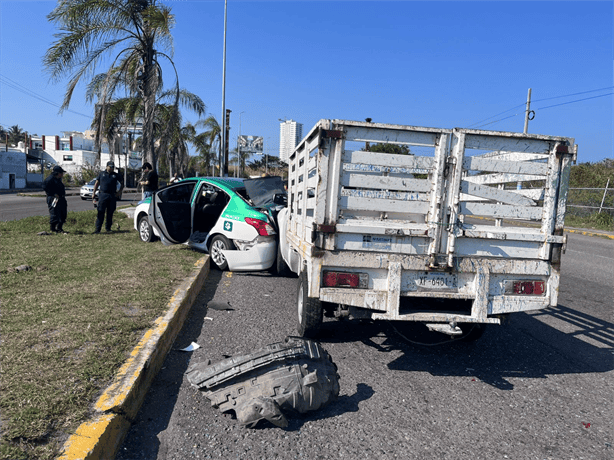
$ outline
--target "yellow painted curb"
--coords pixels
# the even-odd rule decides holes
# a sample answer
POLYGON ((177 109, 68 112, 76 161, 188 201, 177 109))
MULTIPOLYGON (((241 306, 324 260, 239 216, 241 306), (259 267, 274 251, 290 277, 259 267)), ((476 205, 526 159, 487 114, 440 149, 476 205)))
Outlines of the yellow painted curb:
POLYGON ((156 320, 153 328, 149 329, 133 350, 130 356, 117 373, 112 384, 106 389, 95 404, 96 415, 92 421, 83 423, 64 445, 62 454, 58 460, 106 460, 113 459, 139 410, 152 381, 160 368, 169 350, 182 327, 189 312, 209 273, 209 256, 205 256, 196 262, 194 271, 180 286, 175 292, 168 303, 167 313, 156 320))
POLYGON ((130 427, 130 423, 122 416, 117 414, 103 414, 89 422, 83 423, 64 445, 64 453, 58 460, 71 460, 112 459, 119 448, 124 437, 130 427))
POLYGON ((564 232, 581 234, 587 236, 594 236, 603 237, 611 239, 614 239, 614 235, 607 234, 605 233, 601 233, 597 231, 589 231, 573 229, 564 229, 564 232))
MULTIPOLYGON (((614 239, 614 235, 606 233, 603 233, 597 230, 593 231, 582 230, 573 228, 564 228, 564 232, 571 233, 581 234, 587 236, 592 236, 603 237, 611 239, 614 239)), ((469 216, 469 218, 492 221, 496 219, 494 218, 480 216, 469 216)), ((534 226, 530 225, 526 225, 534 228, 540 228, 536 225, 534 226)))

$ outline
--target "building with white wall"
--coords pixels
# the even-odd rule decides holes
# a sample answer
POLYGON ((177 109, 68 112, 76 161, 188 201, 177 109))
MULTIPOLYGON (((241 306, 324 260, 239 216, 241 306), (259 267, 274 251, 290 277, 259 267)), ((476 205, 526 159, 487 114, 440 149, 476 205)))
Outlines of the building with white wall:
POLYGON ((22 142, 20 142, 22 149, 13 147, 8 149, 5 145, 1 145, 0 156, 0 190, 18 189, 22 189, 26 187, 27 177, 27 163, 25 150, 22 142))
POLYGON ((66 131, 60 135, 45 135, 38 137, 31 137, 29 149, 39 150, 45 164, 50 167, 58 164, 71 175, 78 174, 85 168, 103 168, 112 156, 117 168, 126 168, 130 170, 136 170, 141 168, 142 162, 140 152, 130 151, 129 147, 122 137, 117 138, 114 156, 109 153, 109 144, 104 141, 101 145, 100 165, 97 161, 97 152, 95 148, 94 133, 90 131, 83 132, 66 131))
POLYGON ((285 163, 287 163, 289 157, 295 148, 302 139, 302 133, 303 125, 293 120, 286 120, 280 124, 280 138, 279 151, 280 159, 285 163))

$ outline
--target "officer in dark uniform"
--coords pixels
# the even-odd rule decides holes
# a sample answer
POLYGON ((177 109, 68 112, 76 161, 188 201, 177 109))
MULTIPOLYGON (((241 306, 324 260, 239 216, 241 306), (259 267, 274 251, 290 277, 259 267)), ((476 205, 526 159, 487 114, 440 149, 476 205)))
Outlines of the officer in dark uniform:
POLYGON ((114 172, 114 162, 109 161, 106 166, 106 170, 100 172, 95 182, 93 191, 94 203, 98 210, 94 233, 100 233, 106 212, 106 223, 105 227, 107 232, 111 232, 112 220, 113 214, 116 208, 116 200, 121 194, 123 186, 120 180, 120 175, 114 172), (96 190, 100 188, 99 200, 96 202, 96 190), (119 191, 117 187, 119 182, 120 186, 119 191))
POLYGON ((65 171, 61 166, 57 165, 54 167, 51 175, 47 177, 43 183, 43 188, 47 196, 47 201, 50 217, 50 228, 52 232, 67 233, 63 229, 63 225, 66 220, 67 214, 67 202, 65 196, 65 187, 62 181, 62 178, 65 171))

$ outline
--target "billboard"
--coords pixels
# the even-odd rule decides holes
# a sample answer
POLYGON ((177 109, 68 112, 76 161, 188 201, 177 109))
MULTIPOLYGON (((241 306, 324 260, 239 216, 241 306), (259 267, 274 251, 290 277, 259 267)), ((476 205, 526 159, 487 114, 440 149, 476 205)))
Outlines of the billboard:
POLYGON ((240 135, 238 138, 238 146, 242 152, 246 152, 262 154, 263 150, 263 136, 254 136, 240 135))

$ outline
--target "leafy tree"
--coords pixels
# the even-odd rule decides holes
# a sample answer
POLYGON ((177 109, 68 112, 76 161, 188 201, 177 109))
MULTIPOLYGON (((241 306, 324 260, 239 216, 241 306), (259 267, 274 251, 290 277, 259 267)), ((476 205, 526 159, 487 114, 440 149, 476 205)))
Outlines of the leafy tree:
POLYGON ((286 165, 281 162, 280 158, 275 156, 271 156, 266 154, 259 158, 249 163, 249 167, 256 170, 260 170, 260 169, 264 170, 265 168, 272 169, 282 168, 286 165))
MULTIPOLYGON (((396 154, 407 155, 411 154, 409 147, 405 145, 401 145, 386 143, 378 143, 370 145, 368 151, 375 152, 396 154)), ((366 147, 363 147, 363 151, 367 150, 366 147)))
POLYGON ((18 125, 15 125, 11 126, 8 132, 9 136, 9 142, 15 144, 24 139, 24 134, 25 134, 22 128, 21 129, 18 125))
MULTIPOLYGON (((171 58, 173 49, 171 30, 175 22, 170 8, 155 0, 62 0, 48 16, 49 20, 57 25, 61 31, 55 35, 57 39, 45 54, 44 63, 55 82, 66 76, 70 76, 61 110, 68 108, 75 88, 84 77, 95 73, 96 66, 108 54, 113 59, 105 78, 97 82, 100 89, 101 119, 105 119, 107 106, 118 88, 122 86, 128 91, 130 97, 139 97, 143 124, 142 140, 144 159, 156 167, 154 125, 156 114, 156 95, 160 93, 163 87, 161 59, 166 60, 175 68, 171 58)), ((178 109, 179 96, 179 83, 175 69, 176 80, 175 89, 175 108, 178 109)))

